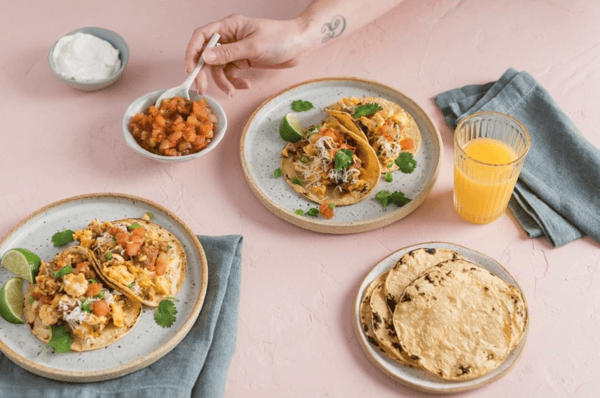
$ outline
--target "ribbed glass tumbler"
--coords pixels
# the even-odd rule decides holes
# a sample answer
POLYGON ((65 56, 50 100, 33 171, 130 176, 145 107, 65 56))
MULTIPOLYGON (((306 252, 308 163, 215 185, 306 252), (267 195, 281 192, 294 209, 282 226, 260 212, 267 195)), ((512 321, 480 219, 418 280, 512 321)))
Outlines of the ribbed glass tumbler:
POLYGON ((508 115, 495 112, 479 112, 462 119, 455 130, 454 141, 454 206, 458 213, 467 221, 479 224, 489 223, 499 218, 505 211, 531 144, 531 139, 527 130, 520 122, 508 115))

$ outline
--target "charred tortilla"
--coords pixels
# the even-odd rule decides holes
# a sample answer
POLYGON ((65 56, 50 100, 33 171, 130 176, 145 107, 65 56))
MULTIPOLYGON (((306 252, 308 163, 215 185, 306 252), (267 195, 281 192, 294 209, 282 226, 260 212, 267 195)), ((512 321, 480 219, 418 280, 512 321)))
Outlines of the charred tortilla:
POLYGON ((82 247, 76 246, 64 250, 48 263, 42 262, 35 284, 29 285, 24 296, 24 317, 34 335, 47 344, 51 340, 53 326, 65 325, 73 340, 70 350, 77 351, 88 351, 108 346, 127 334, 137 322, 141 313, 141 304, 111 288, 94 270, 92 266, 96 261, 92 252, 82 247))
POLYGON ((344 98, 324 109, 331 115, 337 118, 343 126, 367 140, 375 152, 381 166, 381 173, 392 172, 400 168, 394 162, 401 152, 408 152, 414 155, 418 152, 422 139, 418 126, 412 116, 404 109, 400 105, 380 97, 366 97, 362 98, 351 97, 344 98), (377 104, 381 110, 371 114, 356 114, 361 106, 371 106, 377 104))
POLYGON ((142 219, 123 219, 109 222, 92 221, 86 229, 77 231, 74 238, 83 246, 91 248, 98 258, 98 272, 113 286, 124 293, 146 305, 156 308, 162 299, 174 296, 178 293, 184 281, 186 273, 186 257, 184 249, 179 240, 170 232, 158 224, 142 219))
POLYGON ((366 198, 378 183, 380 172, 380 166, 374 151, 364 140, 341 125, 337 119, 329 117, 318 127, 307 132, 305 137, 295 143, 288 143, 282 151, 281 168, 286 181, 294 190, 311 201, 321 204, 326 203, 341 206, 354 204, 366 198))

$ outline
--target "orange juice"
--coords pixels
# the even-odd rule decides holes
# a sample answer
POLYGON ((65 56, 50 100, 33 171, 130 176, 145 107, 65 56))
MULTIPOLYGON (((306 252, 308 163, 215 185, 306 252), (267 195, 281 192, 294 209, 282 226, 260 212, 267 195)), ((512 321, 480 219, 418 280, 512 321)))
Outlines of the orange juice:
POLYGON ((475 223, 488 223, 498 218, 504 213, 520 171, 520 167, 516 167, 513 162, 518 158, 517 154, 511 146, 499 140, 492 138, 475 138, 465 144, 463 149, 466 156, 460 154, 455 155, 454 186, 454 200, 457 211, 466 220, 475 223))

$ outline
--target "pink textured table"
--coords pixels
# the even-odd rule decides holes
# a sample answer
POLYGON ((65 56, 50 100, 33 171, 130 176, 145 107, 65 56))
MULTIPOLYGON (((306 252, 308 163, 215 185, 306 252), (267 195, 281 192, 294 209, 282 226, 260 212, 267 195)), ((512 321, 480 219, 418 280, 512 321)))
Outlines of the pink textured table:
POLYGON ((409 397, 421 395, 391 380, 368 360, 357 340, 352 322, 352 300, 361 281, 374 265, 399 248, 425 241, 445 241, 466 246, 498 260, 518 281, 528 300, 530 315, 529 340, 519 361, 506 377, 463 396, 484 397, 597 397, 600 391, 600 255, 598 244, 587 237, 554 250, 545 239, 529 239, 508 214, 490 225, 478 226, 465 222, 454 212, 452 202, 452 137, 433 101, 434 95, 455 87, 495 80, 509 67, 530 72, 550 93, 590 142, 600 147, 600 6, 593 0, 557 0, 548 2, 453 0, 410 0, 352 35, 342 35, 326 47, 309 55, 299 67, 285 71, 253 71, 253 88, 229 98, 212 87, 208 93, 222 103, 231 123, 225 139, 216 150, 197 161, 173 165, 157 163, 136 154, 124 144, 120 125, 123 113, 130 101, 147 92, 176 85, 185 79, 183 55, 193 28, 234 13, 282 19, 295 17, 310 1, 224 0, 216 2, 179 0, 156 2, 107 0, 101 3, 60 0, 5 3, 0 23, 3 54, 0 64, 2 143, 0 161, 0 235, 4 235, 24 217, 41 207, 62 198, 93 192, 120 192, 144 197, 171 209, 198 234, 242 234, 244 238, 242 291, 237 352, 232 363, 226 397, 409 397), (243 176, 239 156, 240 134, 250 114, 268 97, 293 84, 311 79, 332 76, 353 76, 377 81, 394 87, 415 99, 436 121, 444 141, 444 161, 436 186, 422 205, 410 216, 385 228, 354 235, 324 235, 301 229, 277 218, 256 199, 243 176), (82 26, 99 26, 118 31, 128 42, 131 52, 130 65, 117 85, 91 94, 70 89, 51 74, 46 60, 48 48, 65 33, 82 26))

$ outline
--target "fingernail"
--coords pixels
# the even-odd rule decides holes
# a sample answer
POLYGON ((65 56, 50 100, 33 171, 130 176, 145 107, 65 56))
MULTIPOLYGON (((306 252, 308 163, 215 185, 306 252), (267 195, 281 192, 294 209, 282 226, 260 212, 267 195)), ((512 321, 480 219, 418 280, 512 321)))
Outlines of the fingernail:
POLYGON ((211 62, 215 61, 217 57, 215 53, 214 52, 210 50, 206 50, 203 54, 202 56, 205 62, 211 62))

